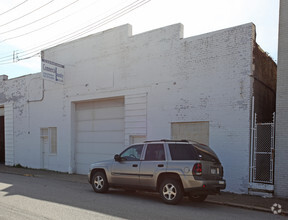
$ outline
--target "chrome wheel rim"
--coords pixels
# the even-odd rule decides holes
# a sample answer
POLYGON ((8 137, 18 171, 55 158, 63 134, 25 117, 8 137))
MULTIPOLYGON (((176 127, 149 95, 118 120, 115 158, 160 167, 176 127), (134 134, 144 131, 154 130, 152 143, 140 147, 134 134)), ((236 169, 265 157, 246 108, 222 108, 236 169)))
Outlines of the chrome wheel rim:
POLYGON ((173 200, 176 196, 177 192, 176 188, 173 184, 169 183, 167 184, 163 187, 163 193, 162 191, 164 198, 165 196, 165 199, 169 200, 173 200))
POLYGON ((104 180, 101 176, 97 176, 94 181, 94 184, 95 188, 99 190, 103 188, 104 184, 104 180))

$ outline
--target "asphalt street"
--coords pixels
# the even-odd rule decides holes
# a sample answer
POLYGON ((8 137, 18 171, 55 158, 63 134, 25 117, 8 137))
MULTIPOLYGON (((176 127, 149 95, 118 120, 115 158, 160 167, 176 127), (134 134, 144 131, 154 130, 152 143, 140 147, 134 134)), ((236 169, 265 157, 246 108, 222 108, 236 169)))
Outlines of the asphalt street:
POLYGON ((142 192, 138 193, 130 193, 120 190, 112 190, 108 193, 104 194, 96 194, 88 183, 73 182, 42 177, 27 176, 11 174, 0 173, 0 219, 99 219, 182 219, 262 219, 288 219, 286 217, 269 213, 250 210, 207 203, 192 203, 185 199, 177 206, 163 204, 160 198, 157 194, 146 193, 142 192))

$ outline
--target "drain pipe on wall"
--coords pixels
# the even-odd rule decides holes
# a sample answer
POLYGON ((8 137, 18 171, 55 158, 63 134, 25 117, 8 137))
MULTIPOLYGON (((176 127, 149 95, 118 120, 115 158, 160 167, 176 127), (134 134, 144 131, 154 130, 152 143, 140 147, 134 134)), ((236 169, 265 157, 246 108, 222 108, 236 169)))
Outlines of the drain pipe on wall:
MULTIPOLYGON (((28 117, 28 134, 30 134, 30 107, 29 103, 35 102, 39 102, 43 101, 45 95, 44 80, 43 78, 42 81, 42 94, 40 98, 41 99, 34 99, 30 100, 29 97, 29 89, 28 91, 28 92, 27 109, 28 107, 27 111, 28 111, 27 115, 28 113, 27 119, 28 117)), ((32 80, 36 79, 40 79, 38 78, 33 78, 35 79, 31 79, 29 83, 30 84, 32 80)), ((29 88, 29 86, 27 87, 29 88)))
MULTIPOLYGON (((44 79, 42 79, 42 97, 40 99, 34 100, 30 100, 28 99, 27 101, 28 103, 33 102, 39 102, 43 101, 44 97, 44 90, 45 92, 44 83, 44 79)), ((31 80, 33 80, 32 78, 31 80)), ((28 94, 29 96, 29 93, 28 94)))

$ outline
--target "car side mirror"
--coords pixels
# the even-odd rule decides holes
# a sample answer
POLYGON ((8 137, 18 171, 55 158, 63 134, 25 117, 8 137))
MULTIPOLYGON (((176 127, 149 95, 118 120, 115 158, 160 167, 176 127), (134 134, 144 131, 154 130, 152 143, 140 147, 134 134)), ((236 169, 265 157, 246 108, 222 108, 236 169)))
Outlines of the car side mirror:
POLYGON ((121 160, 121 156, 117 154, 114 156, 114 160, 120 162, 121 160))

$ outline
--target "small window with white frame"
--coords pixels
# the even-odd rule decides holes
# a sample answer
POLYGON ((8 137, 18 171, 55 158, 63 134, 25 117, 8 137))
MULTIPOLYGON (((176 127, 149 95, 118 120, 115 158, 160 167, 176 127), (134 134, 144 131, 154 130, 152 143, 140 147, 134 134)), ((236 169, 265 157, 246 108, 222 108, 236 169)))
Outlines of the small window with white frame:
POLYGON ((50 127, 46 128, 41 128, 41 143, 43 147, 43 152, 46 152, 50 154, 57 154, 57 128, 55 127, 50 127))

